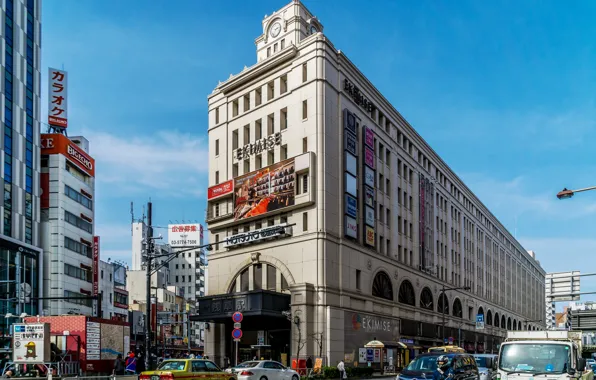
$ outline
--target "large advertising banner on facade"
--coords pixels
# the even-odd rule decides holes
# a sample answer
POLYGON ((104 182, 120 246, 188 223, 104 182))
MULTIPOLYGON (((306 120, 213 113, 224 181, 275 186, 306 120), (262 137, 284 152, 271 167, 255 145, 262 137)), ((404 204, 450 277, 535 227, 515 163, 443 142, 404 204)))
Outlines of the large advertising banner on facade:
POLYGON ((234 220, 246 219, 291 206, 295 205, 295 189, 296 183, 294 158, 292 158, 256 171, 249 173, 234 179, 234 220))
POLYGON ((60 154, 64 155, 67 158, 83 171, 92 177, 95 175, 95 160, 66 136, 58 133, 53 134, 41 134, 41 154, 45 155, 60 154))

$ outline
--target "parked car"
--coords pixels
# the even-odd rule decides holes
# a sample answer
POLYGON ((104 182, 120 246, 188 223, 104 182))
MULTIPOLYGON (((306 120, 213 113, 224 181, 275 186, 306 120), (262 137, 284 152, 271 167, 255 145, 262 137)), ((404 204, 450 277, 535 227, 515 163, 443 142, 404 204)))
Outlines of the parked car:
POLYGON ((480 380, 495 380, 497 373, 497 359, 498 355, 494 354, 474 354, 477 366, 479 370, 480 380))
POLYGON ((292 369, 284 366, 278 362, 267 360, 263 360, 259 361, 247 361, 226 370, 228 372, 236 375, 239 380, 300 380, 300 375, 292 369))
POLYGON ((226 373, 211 361, 200 359, 172 359, 162 361, 155 371, 146 371, 141 373, 139 380, 174 380, 178 379, 193 380, 225 380, 237 380, 233 374, 226 373))
POLYGON ((437 369, 437 359, 441 356, 446 357, 448 361, 447 367, 453 369, 453 375, 452 380, 480 380, 478 367, 473 356, 465 353, 425 353, 419 355, 406 367, 397 375, 396 380, 432 379, 434 373, 437 369))

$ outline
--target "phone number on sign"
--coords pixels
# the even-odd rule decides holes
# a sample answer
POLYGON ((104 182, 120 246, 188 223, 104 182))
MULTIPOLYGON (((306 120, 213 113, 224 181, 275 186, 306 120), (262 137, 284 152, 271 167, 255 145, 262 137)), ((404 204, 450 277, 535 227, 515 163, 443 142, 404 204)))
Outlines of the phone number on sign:
POLYGON ((171 245, 184 245, 193 246, 198 245, 198 244, 197 240, 172 240, 170 244, 171 245))

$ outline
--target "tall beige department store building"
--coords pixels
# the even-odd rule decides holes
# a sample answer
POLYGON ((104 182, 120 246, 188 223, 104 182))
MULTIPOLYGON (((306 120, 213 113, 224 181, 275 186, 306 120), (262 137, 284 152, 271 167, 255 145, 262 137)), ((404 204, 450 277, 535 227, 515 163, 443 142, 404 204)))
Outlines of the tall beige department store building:
POLYGON ((352 365, 373 361, 378 366, 379 352, 365 350, 364 345, 375 338, 385 343, 386 353, 399 366, 420 350, 452 340, 471 352, 494 352, 508 330, 544 328, 544 271, 532 253, 525 250, 353 63, 325 37, 322 23, 300 1, 295 0, 262 20, 263 34, 256 39, 257 63, 222 81, 209 96, 209 173, 208 216, 209 242, 218 244, 209 253, 208 295, 200 300, 198 320, 207 321, 205 354, 219 362, 228 356, 234 364, 235 348, 232 336, 234 310, 243 312, 238 358, 243 361, 258 355, 290 364, 300 347, 300 358, 321 356, 331 365, 342 359, 352 365), (442 292, 441 288, 469 288, 442 292))

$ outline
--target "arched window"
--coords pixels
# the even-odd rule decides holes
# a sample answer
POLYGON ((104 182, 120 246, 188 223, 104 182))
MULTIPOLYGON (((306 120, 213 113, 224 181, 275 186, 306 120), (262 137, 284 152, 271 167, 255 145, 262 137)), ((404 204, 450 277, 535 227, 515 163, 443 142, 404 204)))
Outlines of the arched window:
POLYGON ((430 310, 434 310, 433 297, 431 290, 427 287, 425 287, 422 291, 420 299, 420 307, 424 309, 430 310))
POLYGON ((505 329, 506 327, 506 320, 504 315, 502 315, 501 318, 501 328, 505 329))
POLYGON ((393 301, 394 297, 393 296, 393 290, 391 281, 388 275, 384 272, 380 272, 375 275, 372 287, 372 294, 373 296, 393 301))
POLYGON ((479 307, 478 311, 477 312, 478 315, 484 315, 484 311, 482 307, 479 307))
POLYGON ((228 290, 230 294, 241 292, 246 292, 250 290, 267 290, 281 292, 285 292, 289 290, 288 282, 281 272, 274 266, 262 263, 256 263, 244 268, 237 276, 232 283, 229 290, 228 290), (251 287, 249 273, 251 269, 253 272, 252 286, 251 287), (265 280, 263 271, 267 271, 265 280))
POLYGON ((520 330, 522 330, 522 325, 521 321, 518 321, 518 330, 522 331, 520 330))
POLYGON ((513 319, 513 327, 512 325, 513 330, 517 330, 517 323, 516 319, 513 319))
POLYGON ((408 280, 404 280, 401 284, 399 289, 398 302, 408 305, 415 306, 415 296, 414 289, 412 285, 408 280))
POLYGON ((445 293, 441 293, 439 297, 438 304, 438 312, 442 314, 449 314, 449 302, 445 293))
POLYGON ((486 314, 486 319, 485 324, 491 326, 493 324, 492 313, 489 309, 486 314))
POLYGON ((453 303, 453 316, 461 318, 463 317, 462 306, 461 301, 458 299, 460 298, 456 298, 453 303))
POLYGON ((511 317, 508 317, 507 322, 507 330, 510 331, 512 330, 512 322, 511 317))
POLYGON ((494 326, 498 328, 500 327, 500 318, 498 313, 495 313, 494 320, 494 326))

